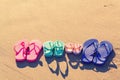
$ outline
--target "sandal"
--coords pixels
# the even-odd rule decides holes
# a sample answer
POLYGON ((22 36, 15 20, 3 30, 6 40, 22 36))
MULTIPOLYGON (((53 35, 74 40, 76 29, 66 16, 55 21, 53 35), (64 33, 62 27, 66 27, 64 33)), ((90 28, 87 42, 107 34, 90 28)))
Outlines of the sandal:
POLYGON ((64 52, 64 43, 63 42, 58 40, 59 41, 55 41, 54 44, 54 56, 59 57, 63 56, 64 52))
POLYGON ((16 54, 15 57, 16 61, 22 61, 26 60, 26 55, 27 57, 26 52, 27 47, 28 49, 28 44, 27 40, 20 40, 22 41, 18 41, 14 46, 14 50, 16 54))
POLYGON ((73 53, 73 43, 69 43, 65 44, 65 52, 68 53, 73 53))
POLYGON ((36 61, 39 55, 42 48, 42 43, 40 41, 36 40, 32 40, 29 44, 29 48, 27 50, 27 59, 26 57, 27 61, 32 62, 36 61))
POLYGON ((46 57, 50 57, 53 56, 53 50, 54 46, 52 41, 46 41, 48 42, 44 42, 43 47, 44 56, 46 57))
POLYGON ((80 44, 75 43, 73 48, 73 52, 75 55, 80 54, 81 50, 81 48, 80 44))
POLYGON ((94 39, 89 39, 91 40, 87 40, 83 45, 82 58, 81 57, 82 62, 88 63, 92 62, 95 54, 97 50, 98 44, 98 40, 94 39))

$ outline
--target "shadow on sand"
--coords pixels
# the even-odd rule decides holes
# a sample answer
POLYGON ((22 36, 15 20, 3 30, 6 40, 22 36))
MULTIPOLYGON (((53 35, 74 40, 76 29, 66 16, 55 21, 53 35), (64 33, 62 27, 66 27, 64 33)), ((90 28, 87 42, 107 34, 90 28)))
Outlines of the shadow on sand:
MULTIPOLYGON (((69 67, 70 66, 71 67, 74 69, 78 69, 78 68, 82 70, 92 70, 96 72, 103 72, 103 73, 108 71, 112 68, 113 68, 117 69, 117 65, 113 62, 113 58, 115 57, 115 53, 116 52, 112 51, 104 65, 96 65, 92 63, 86 64, 88 63, 82 63, 81 60, 81 53, 80 55, 68 54, 67 53, 68 61, 67 63, 67 60, 65 56, 66 52, 62 57, 55 57, 45 58, 46 61, 48 65, 48 67, 52 73, 57 75, 58 77, 59 73, 60 73, 64 79, 68 76, 69 71, 69 67), (53 61, 55 61, 55 66, 56 66, 55 68, 49 64, 52 64, 53 61), (64 66, 60 64, 62 63, 66 63, 64 64, 66 67, 65 66, 64 71, 62 67, 61 69, 61 66, 64 66), (69 65, 69 66, 68 66, 68 64, 69 62, 69 65)), ((17 66, 17 67, 22 68, 27 67, 25 66, 29 66, 33 68, 37 67, 38 65, 43 66, 43 65, 42 61, 39 60, 43 54, 43 51, 41 51, 39 56, 35 62, 31 63, 26 61, 22 62, 16 62, 17 66)))
POLYGON ((69 61, 68 62, 67 64, 67 61, 65 57, 65 55, 61 57, 57 58, 53 57, 47 58, 45 58, 48 64, 48 67, 52 73, 56 73, 54 74, 59 75, 59 71, 64 79, 65 78, 67 77, 69 72, 69 68, 67 68, 70 66, 71 67, 74 69, 78 69, 78 68, 82 70, 92 70, 96 72, 103 72, 103 73, 108 71, 112 68, 113 68, 117 69, 117 65, 113 62, 113 58, 115 57, 115 53, 116 52, 112 51, 107 60, 105 63, 106 64, 100 65, 96 65, 92 63, 86 64, 88 63, 82 63, 80 59, 81 59, 81 53, 80 55, 68 54, 67 55, 69 61), (63 74, 63 71, 61 71, 60 66, 59 62, 60 64, 61 62, 65 62, 66 64, 66 68, 64 72, 63 74), (56 61, 56 68, 54 68, 51 66, 49 65, 52 64, 53 61, 56 61), (69 65, 68 67, 68 63, 69 63, 69 65))
POLYGON ((117 69, 117 65, 113 62, 113 58, 115 57, 115 52, 113 50, 110 55, 108 57, 106 61, 103 65, 97 65, 90 63, 91 64, 83 63, 82 62, 82 66, 79 66, 81 70, 86 70, 84 69, 91 70, 92 70, 96 72, 106 72, 110 70, 112 68, 113 68, 117 69))
POLYGON ((80 55, 81 57, 80 53, 79 55, 71 54, 67 54, 67 56, 69 60, 70 61, 68 61, 70 66, 74 69, 78 69, 78 68, 80 64, 80 57, 81 59, 80 55))
POLYGON ((55 57, 45 58, 48 64, 48 67, 52 73, 56 73, 54 74, 59 75, 60 72, 62 76, 64 78, 66 78, 68 75, 68 71, 69 73, 68 69, 69 71, 67 61, 65 57, 65 55, 61 57, 55 57), (65 70, 63 70, 59 67, 63 66, 59 64, 64 62, 66 67, 65 70), (56 63, 56 68, 54 68, 51 66, 49 65, 52 64, 53 61, 57 62, 56 63))

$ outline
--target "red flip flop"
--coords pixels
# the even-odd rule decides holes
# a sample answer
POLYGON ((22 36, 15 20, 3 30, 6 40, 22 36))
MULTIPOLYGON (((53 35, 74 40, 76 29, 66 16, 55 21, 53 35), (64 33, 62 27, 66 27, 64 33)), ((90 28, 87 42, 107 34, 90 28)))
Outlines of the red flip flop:
POLYGON ((22 61, 26 60, 26 51, 28 47, 28 43, 27 40, 20 40, 22 41, 18 41, 14 46, 14 50, 16 54, 15 57, 16 61, 22 61))
POLYGON ((82 46, 81 48, 80 44, 75 43, 73 49, 73 53, 77 55, 78 54, 80 54, 82 46))
POLYGON ((36 40, 32 40, 29 44, 29 48, 27 54, 27 61, 32 62, 36 61, 38 57, 39 53, 40 55, 40 51, 42 48, 42 43, 40 41, 36 40))
POLYGON ((74 48, 73 43, 68 43, 66 44, 65 45, 65 51, 68 53, 73 53, 73 46, 74 48))

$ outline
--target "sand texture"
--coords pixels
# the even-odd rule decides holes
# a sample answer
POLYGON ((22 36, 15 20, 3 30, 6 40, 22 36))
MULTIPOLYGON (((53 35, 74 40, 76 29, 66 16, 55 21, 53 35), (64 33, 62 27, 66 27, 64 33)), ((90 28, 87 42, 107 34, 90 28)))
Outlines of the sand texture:
POLYGON ((120 0, 0 0, 0 80, 119 80, 120 78, 120 0), (25 63, 27 62, 20 63, 16 63, 15 60, 15 53, 13 49, 13 45, 18 41, 22 39, 28 39, 29 41, 35 39, 42 40, 40 41, 44 42, 48 40, 61 40, 65 42, 65 43, 70 42, 76 42, 82 44, 83 44, 85 40, 89 39, 91 38, 95 38, 99 40, 100 41, 104 40, 108 40, 112 43, 114 47, 114 51, 112 55, 106 64, 102 66, 96 66, 92 64, 83 64, 79 62, 79 58, 78 56, 70 55, 64 55, 66 56, 58 59, 56 58, 45 59, 45 57, 44 56, 40 56, 40 60, 34 63, 25 63))

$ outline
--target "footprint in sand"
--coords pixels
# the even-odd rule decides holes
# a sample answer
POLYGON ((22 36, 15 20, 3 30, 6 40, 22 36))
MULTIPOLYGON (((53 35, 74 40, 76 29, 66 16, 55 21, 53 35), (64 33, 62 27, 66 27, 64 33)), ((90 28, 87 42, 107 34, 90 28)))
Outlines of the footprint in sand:
POLYGON ((105 4, 104 7, 113 7, 113 4, 105 4))

